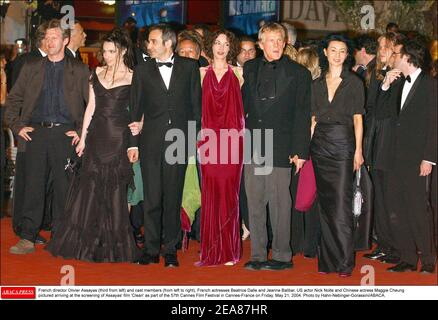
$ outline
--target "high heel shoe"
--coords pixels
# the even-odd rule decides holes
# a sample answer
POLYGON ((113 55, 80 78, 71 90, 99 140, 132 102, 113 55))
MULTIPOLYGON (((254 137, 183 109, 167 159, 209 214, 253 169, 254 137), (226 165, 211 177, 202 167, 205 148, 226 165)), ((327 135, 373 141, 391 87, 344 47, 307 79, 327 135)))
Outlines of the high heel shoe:
POLYGON ((250 235, 250 231, 247 228, 243 222, 242 227, 243 232, 242 237, 242 241, 244 241, 248 239, 250 235))
POLYGON ((351 277, 352 274, 347 272, 340 272, 339 275, 339 277, 344 278, 351 277))

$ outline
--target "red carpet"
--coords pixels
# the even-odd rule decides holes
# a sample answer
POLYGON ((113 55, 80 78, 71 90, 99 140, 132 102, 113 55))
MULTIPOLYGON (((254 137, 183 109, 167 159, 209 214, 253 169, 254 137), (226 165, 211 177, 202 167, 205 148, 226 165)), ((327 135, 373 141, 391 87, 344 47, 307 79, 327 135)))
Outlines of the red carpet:
POLYGON ((375 285, 437 285, 437 274, 426 275, 416 272, 397 274, 386 272, 387 265, 361 258, 364 253, 359 253, 356 260, 357 266, 351 278, 339 278, 336 274, 330 275, 321 275, 317 273, 317 261, 306 259, 301 256, 294 257, 294 269, 285 271, 249 271, 244 269, 243 264, 249 259, 250 247, 249 240, 244 242, 243 258, 237 266, 201 267, 195 267, 194 263, 198 260, 198 243, 191 241, 187 252, 179 252, 180 268, 164 269, 163 263, 146 266, 125 263, 121 264, 95 264, 59 258, 54 258, 39 245, 35 253, 23 256, 9 255, 9 247, 15 244, 19 239, 12 233, 11 218, 3 218, 1 222, 1 285, 59 285, 61 278, 65 275, 60 273, 61 267, 65 265, 72 265, 75 270, 75 285, 224 285, 360 285, 361 278, 365 275, 360 272, 362 266, 367 265, 373 266, 375 271, 375 285))

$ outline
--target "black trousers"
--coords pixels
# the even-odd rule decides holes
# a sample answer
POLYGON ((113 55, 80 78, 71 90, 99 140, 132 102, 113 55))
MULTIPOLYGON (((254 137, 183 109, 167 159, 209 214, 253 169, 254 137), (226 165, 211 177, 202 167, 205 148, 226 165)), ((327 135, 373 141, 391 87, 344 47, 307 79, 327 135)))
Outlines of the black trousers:
POLYGON ((161 244, 163 244, 163 248, 162 254, 176 254, 178 243, 180 239, 181 229, 181 224, 180 215, 185 173, 187 164, 168 164, 165 159, 163 151, 162 158, 153 158, 141 157, 141 165, 144 189, 144 235, 145 239, 144 252, 150 255, 159 255, 161 244))
POLYGON ((408 263, 412 265, 417 265, 419 257, 422 264, 434 264, 436 259, 436 250, 433 235, 434 222, 432 210, 428 204, 429 195, 427 193, 426 183, 428 179, 419 176, 419 166, 411 167, 396 168, 390 172, 389 181, 389 205, 390 214, 395 216, 393 232, 400 254, 401 261, 408 263))
POLYGON ((391 215, 388 209, 389 204, 388 183, 388 172, 381 170, 370 170, 374 188, 374 228, 377 239, 378 248, 388 255, 399 257, 399 254, 396 248, 396 244, 391 226, 395 224, 395 218, 394 214, 391 215))
POLYGON ((142 201, 136 205, 131 206, 130 218, 131 224, 133 228, 137 231, 141 229, 141 228, 144 224, 144 216, 143 205, 143 201, 142 201))
POLYGON ((71 145, 72 139, 64 134, 66 132, 74 129, 64 125, 58 127, 46 128, 36 125, 34 130, 30 135, 33 141, 27 142, 26 151, 22 154, 24 157, 24 174, 23 178, 24 184, 24 188, 23 201, 21 205, 21 217, 15 218, 17 225, 17 232, 20 237, 34 242, 42 224, 46 202, 46 196, 50 174, 53 184, 52 213, 52 231, 56 231, 56 224, 58 219, 64 210, 65 199, 69 184, 69 178, 64 168, 68 158, 72 156, 75 148, 71 145))

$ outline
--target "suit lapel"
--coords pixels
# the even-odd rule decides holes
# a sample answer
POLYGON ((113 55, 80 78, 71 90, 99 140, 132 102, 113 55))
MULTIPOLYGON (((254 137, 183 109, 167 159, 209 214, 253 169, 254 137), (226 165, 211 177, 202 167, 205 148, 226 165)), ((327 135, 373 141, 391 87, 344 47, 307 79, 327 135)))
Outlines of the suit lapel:
MULTIPOLYGON (((424 74, 424 71, 421 71, 415 82, 411 88, 407 97, 404 104, 403 108, 401 109, 401 113, 405 112, 406 109, 409 108, 410 104, 411 101, 415 93, 415 92, 423 78, 424 74)), ((401 97, 400 98, 401 100, 401 97)), ((400 102, 401 104, 401 101, 400 102)))
MULTIPOLYGON (((151 79, 159 79, 156 83, 158 84, 161 89, 162 90, 166 92, 168 91, 164 81, 162 77, 158 67, 155 59, 151 59, 149 62, 151 67, 151 79)), ((155 82, 154 80, 153 82, 155 82)), ((170 86, 169 87, 170 89, 170 86)))
POLYGON ((174 89, 175 86, 181 72, 180 71, 181 66, 179 57, 176 55, 175 54, 174 61, 174 62, 171 76, 169 84, 169 91, 174 89))

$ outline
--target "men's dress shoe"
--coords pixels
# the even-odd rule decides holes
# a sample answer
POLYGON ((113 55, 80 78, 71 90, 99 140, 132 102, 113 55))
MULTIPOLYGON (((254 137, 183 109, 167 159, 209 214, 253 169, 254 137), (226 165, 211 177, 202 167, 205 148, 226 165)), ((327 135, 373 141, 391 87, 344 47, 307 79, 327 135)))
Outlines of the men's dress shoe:
POLYGON ((386 254, 379 249, 377 249, 372 252, 367 254, 364 254, 363 257, 367 259, 375 260, 386 256, 386 254))
POLYGON ((11 247, 9 251, 12 254, 17 254, 22 255, 31 253, 35 252, 35 248, 34 243, 28 240, 24 239, 20 239, 17 244, 11 247))
POLYGON ((381 257, 377 259, 379 261, 386 264, 399 264, 400 262, 400 258, 395 256, 390 255, 386 255, 386 256, 381 257))
POLYGON ((387 269, 387 271, 392 272, 403 272, 412 271, 416 271, 417 268, 414 266, 404 262, 402 262, 394 266, 387 269))
POLYGON ((141 230, 134 230, 134 236, 136 244, 139 245, 139 246, 144 244, 145 240, 143 234, 142 235, 141 230))
POLYGON ((267 261, 262 262, 258 261, 249 261, 244 264, 244 268, 248 270, 260 270, 262 265, 266 263, 267 261))
POLYGON ((173 254, 166 254, 164 258, 165 260, 164 266, 167 267, 179 267, 179 263, 177 259, 177 256, 173 254))
POLYGON ((290 262, 283 262, 275 260, 268 260, 267 262, 262 265, 260 269, 263 270, 273 270, 277 271, 280 270, 291 269, 293 266, 294 265, 290 262))
POLYGON ((134 262, 134 263, 142 265, 146 265, 154 263, 159 263, 159 255, 155 255, 143 254, 139 259, 134 262))
POLYGON ((421 273, 426 273, 431 274, 435 272, 435 265, 431 264, 425 264, 427 265, 422 265, 420 272, 421 273))
POLYGON ((47 240, 42 236, 38 234, 36 237, 35 242, 35 244, 43 245, 47 243, 47 240))

